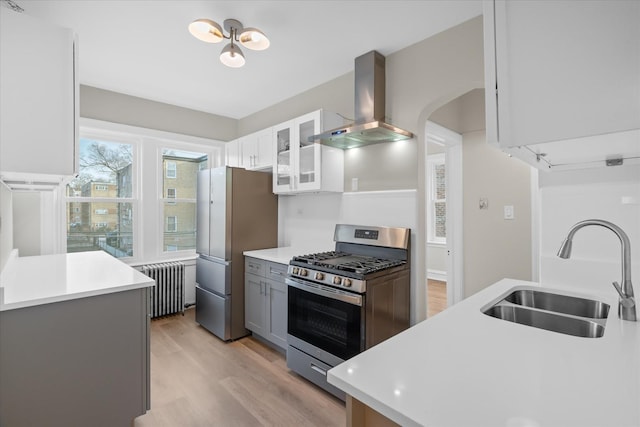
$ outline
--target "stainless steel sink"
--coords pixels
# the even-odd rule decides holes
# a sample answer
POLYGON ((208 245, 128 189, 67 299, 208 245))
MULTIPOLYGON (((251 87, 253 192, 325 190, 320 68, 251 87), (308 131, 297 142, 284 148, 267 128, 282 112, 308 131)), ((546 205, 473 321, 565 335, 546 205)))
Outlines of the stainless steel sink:
POLYGON ((592 338, 598 338, 603 336, 610 306, 600 301, 554 293, 535 289, 526 288, 515 290, 494 304, 483 310, 484 314, 496 318, 532 327, 579 337, 592 338))
POLYGON ((518 305, 549 311, 577 316, 588 318, 606 319, 609 312, 609 305, 599 301, 529 289, 525 289, 515 291, 508 295, 504 300, 518 305))
POLYGON ((490 316, 516 323, 533 327, 580 337, 591 338, 598 338, 603 336, 604 332, 604 326, 596 322, 577 318, 559 315, 548 312, 533 310, 517 306, 504 306, 496 305, 483 312, 490 316))

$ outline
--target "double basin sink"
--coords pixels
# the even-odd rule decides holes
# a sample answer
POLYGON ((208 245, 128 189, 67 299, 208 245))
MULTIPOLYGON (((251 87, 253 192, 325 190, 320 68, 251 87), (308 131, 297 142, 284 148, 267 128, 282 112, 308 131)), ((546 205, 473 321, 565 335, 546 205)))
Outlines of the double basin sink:
POLYGON ((599 301, 578 297, 559 294, 534 288, 520 288, 514 290, 505 297, 497 302, 482 310, 486 315, 503 320, 537 328, 579 337, 592 338, 598 338, 603 336, 610 307, 608 304, 599 301))

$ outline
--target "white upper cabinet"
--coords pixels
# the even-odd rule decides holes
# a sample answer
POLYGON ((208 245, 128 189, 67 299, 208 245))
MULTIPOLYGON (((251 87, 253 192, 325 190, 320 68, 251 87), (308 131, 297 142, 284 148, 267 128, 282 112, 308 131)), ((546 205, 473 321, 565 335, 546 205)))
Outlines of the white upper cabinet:
POLYGON ((78 137, 78 109, 77 52, 75 36, 71 30, 55 26, 22 13, 17 13, 5 7, 0 7, 0 109, 1 113, 0 128, 0 170, 3 178, 27 175, 71 176, 77 172, 76 152, 78 137))
POLYGON ((560 170, 587 167, 605 166, 607 160, 622 158, 625 164, 639 162, 640 156, 640 2, 623 0, 589 1, 516 1, 490 0, 484 2, 484 33, 487 140, 539 168, 560 170))
POLYGON ((273 127, 273 133, 275 137, 275 155, 273 169, 273 191, 277 194, 312 192, 342 192, 344 187, 344 151, 309 141, 309 137, 320 133, 325 130, 341 126, 344 121, 336 114, 318 110, 273 127))
POLYGON ((240 167, 240 141, 237 139, 227 142, 225 145, 225 166, 234 167, 240 167))
POLYGON ((271 171, 273 164, 274 143, 273 134, 273 129, 272 127, 262 130, 240 138, 241 163, 240 167, 253 170, 263 170, 267 169, 271 171))

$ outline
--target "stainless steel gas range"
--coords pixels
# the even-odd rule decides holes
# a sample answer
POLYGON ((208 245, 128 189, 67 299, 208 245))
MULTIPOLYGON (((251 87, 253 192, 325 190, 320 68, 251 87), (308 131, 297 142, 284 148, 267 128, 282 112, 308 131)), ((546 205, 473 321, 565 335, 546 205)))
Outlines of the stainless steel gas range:
POLYGON ((298 256, 292 259, 288 268, 288 334, 287 367, 343 400, 345 393, 326 382, 326 372, 333 367, 409 327, 410 315, 410 229, 339 224, 335 228, 334 241, 336 242, 334 251, 298 256))

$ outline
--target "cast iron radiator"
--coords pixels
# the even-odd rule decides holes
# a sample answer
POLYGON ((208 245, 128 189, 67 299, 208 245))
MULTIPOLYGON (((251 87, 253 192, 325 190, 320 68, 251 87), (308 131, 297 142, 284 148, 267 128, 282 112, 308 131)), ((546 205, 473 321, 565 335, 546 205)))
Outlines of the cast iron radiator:
POLYGON ((184 314, 185 296, 185 265, 181 262, 167 262, 140 266, 140 271, 144 274, 155 280, 156 284, 151 289, 151 304, 150 313, 152 318, 178 313, 184 314))

